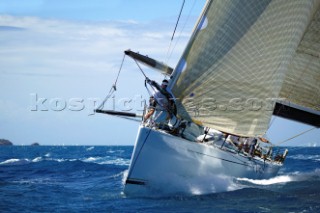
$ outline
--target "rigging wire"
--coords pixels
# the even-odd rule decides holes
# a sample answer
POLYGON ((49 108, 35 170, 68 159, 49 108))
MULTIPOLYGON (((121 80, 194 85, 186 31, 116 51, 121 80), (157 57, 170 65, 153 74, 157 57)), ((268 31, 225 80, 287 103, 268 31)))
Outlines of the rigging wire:
POLYGON ((289 141, 304 134, 320 127, 314 127, 310 129, 300 133, 294 136, 287 139, 276 144, 277 145, 279 145, 289 141))
POLYGON ((121 71, 124 63, 125 57, 126 56, 124 53, 123 57, 122 62, 120 66, 120 68, 118 72, 118 76, 117 74, 116 80, 114 84, 114 86, 115 86, 117 82, 121 71))
POLYGON ((145 77, 146 79, 147 77, 146 75, 136 60, 135 58, 134 60, 135 62, 142 73, 145 77))
POLYGON ((169 53, 171 46, 172 41, 170 42, 170 46, 169 46, 167 54, 167 58, 166 63, 168 63, 168 61, 171 57, 173 53, 173 52, 177 45, 181 37, 182 33, 184 30, 188 22, 191 15, 191 13, 193 10, 195 6, 196 2, 196 0, 194 0, 193 4, 189 12, 186 20, 179 34, 178 38, 175 43, 174 46, 171 51, 169 55, 169 53))
MULTIPOLYGON (((116 79, 114 83, 111 87, 108 94, 103 101, 99 106, 99 107, 96 108, 96 110, 102 110, 105 104, 108 100, 113 94, 117 89, 117 86, 116 86, 122 69, 124 62, 126 54, 124 54, 123 57, 118 73, 116 79)), ((134 60, 135 62, 144 76, 146 79, 147 77, 146 75, 136 60, 135 58, 134 60)), ((137 120, 126 118, 127 119, 136 121, 137 120)), ((151 92, 149 91, 148 91, 149 93, 151 92)))
MULTIPOLYGON (((167 63, 172 54, 172 52, 174 48, 172 50, 170 56, 169 55, 171 48, 173 40, 178 24, 184 7, 185 1, 186 0, 184 0, 181 7, 177 22, 176 21, 176 25, 171 39, 170 42, 167 52, 166 57, 166 61, 165 59, 166 63, 167 63)), ((191 10, 190 11, 188 15, 188 17, 181 31, 180 32, 178 39, 179 37, 180 39, 181 34, 185 27, 190 15, 193 8, 195 4, 195 1, 197 0, 194 0, 194 3, 191 10)))
POLYGON ((104 108, 103 107, 106 102, 112 95, 116 90, 115 91, 115 86, 113 85, 110 90, 108 94, 104 100, 99 106, 96 110, 100 110, 104 108))
POLYGON ((99 106, 99 107, 96 108, 99 110, 101 110, 106 102, 113 94, 116 90, 116 86, 118 79, 120 75, 120 73, 122 69, 124 63, 125 57, 126 56, 124 53, 123 57, 118 73, 116 79, 114 83, 110 89, 108 94, 104 100, 99 106))
POLYGON ((183 1, 180 11, 177 22, 176 23, 175 27, 171 40, 172 41, 174 37, 178 24, 183 10, 185 2, 185 0, 183 0, 183 1))
MULTIPOLYGON (((139 64, 136 60, 135 58, 134 60, 135 62, 142 73, 145 77, 147 80, 148 78, 144 72, 139 64)), ((145 82, 145 86, 149 94, 149 96, 152 96, 152 94, 148 88, 146 83, 145 82)), ((154 92, 156 92, 154 88, 151 86, 151 88, 152 88, 154 92)), ((161 107, 162 105, 158 103, 161 107)))

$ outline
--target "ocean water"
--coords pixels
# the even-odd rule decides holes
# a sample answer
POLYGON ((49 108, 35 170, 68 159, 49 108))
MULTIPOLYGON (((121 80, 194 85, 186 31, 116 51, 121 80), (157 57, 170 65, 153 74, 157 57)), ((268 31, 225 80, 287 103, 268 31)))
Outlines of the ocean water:
POLYGON ((237 187, 226 187, 226 191, 217 193, 195 194, 191 193, 181 194, 156 194, 130 197, 122 194, 124 178, 127 172, 133 147, 129 146, 12 146, 8 147, 0 147, 0 213, 15 212, 128 212, 313 212, 320 212, 320 147, 288 147, 289 153, 285 163, 277 177, 267 180, 234 179, 232 184, 237 187))

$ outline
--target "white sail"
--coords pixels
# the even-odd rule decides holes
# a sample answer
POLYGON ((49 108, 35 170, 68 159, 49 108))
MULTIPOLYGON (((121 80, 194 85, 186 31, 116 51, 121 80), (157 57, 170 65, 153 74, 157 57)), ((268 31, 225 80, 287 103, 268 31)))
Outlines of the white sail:
POLYGON ((273 112, 275 99, 285 98, 298 104, 319 110, 319 98, 314 96, 315 88, 319 89, 319 25, 318 21, 320 0, 258 0, 217 0, 208 2, 191 39, 173 74, 171 86, 173 92, 178 100, 178 114, 187 119, 200 121, 203 125, 229 133, 245 136, 256 136, 263 135, 267 130, 273 112), (299 81, 299 94, 295 95, 290 88, 295 84, 302 71, 306 79, 299 81), (309 94, 305 99, 315 98, 312 104, 302 104, 305 91, 309 94), (311 83, 303 84, 309 78, 315 78, 311 83))
MULTIPOLYGON (((290 64, 280 93, 280 97, 284 100, 286 104, 296 108, 316 114, 320 115, 320 45, 320 9, 319 5, 314 7, 313 17, 311 21, 296 51, 293 59, 290 64)), ((318 121, 315 125, 320 125, 318 121)))

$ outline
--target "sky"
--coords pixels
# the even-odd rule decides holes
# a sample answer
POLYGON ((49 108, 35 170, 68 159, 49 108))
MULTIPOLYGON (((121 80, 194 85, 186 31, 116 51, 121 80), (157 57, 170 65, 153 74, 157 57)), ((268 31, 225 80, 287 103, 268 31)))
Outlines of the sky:
MULTIPOLYGON (((170 45, 171 38, 181 6, 182 1, 164 0, 160 1, 140 0, 119 0, 115 1, 95 0, 30 0, 26 1, 16 0, 0 0, 0 138, 8 139, 16 145, 27 145, 37 142, 43 145, 133 145, 136 135, 139 123, 115 117, 99 114, 93 114, 93 110, 106 96, 115 80, 121 64, 124 50, 130 49, 167 63, 171 66, 175 66, 188 40, 198 16, 206 0, 186 0, 185 5, 175 38, 170 45)), ((141 113, 141 102, 149 96, 144 86, 144 77, 131 59, 126 58, 117 83, 117 91, 114 98, 107 101, 107 107, 112 108, 115 102, 118 110, 128 110, 141 113)), ((269 138, 276 143, 284 140, 312 127, 277 118, 268 133, 269 138)), ((283 145, 289 145, 320 146, 320 134, 318 128, 283 145)), ((144 71, 150 79, 160 80, 164 77, 155 71, 143 66, 144 71)))

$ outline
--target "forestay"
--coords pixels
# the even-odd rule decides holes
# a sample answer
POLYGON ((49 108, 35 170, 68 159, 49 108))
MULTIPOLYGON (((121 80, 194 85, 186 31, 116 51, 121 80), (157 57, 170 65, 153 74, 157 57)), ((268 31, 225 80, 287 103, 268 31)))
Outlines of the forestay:
POLYGON ((199 121, 206 126, 230 133, 245 136, 261 136, 267 131, 276 100, 283 98, 294 103, 314 109, 319 111, 319 97, 315 97, 315 92, 319 90, 319 24, 318 20, 320 0, 245 0, 217 0, 208 1, 196 26, 193 34, 173 74, 170 86, 177 99, 178 114, 186 119, 199 121), (293 85, 297 87, 293 91, 293 85))

